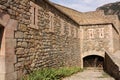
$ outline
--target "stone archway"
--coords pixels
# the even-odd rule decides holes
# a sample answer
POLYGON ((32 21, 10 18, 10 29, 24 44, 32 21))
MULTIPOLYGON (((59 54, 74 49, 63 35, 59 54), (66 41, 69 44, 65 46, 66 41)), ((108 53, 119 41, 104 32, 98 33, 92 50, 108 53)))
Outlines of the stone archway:
POLYGON ((83 58, 83 67, 90 67, 103 68, 104 66, 104 58, 100 56, 94 55, 89 55, 91 56, 87 56, 83 58))
POLYGON ((87 51, 89 52, 85 52, 81 54, 81 68, 85 67, 84 66, 83 64, 84 64, 83 60, 85 57, 95 55, 100 57, 105 58, 105 52, 103 51, 87 51))
POLYGON ((14 37, 14 32, 16 29, 18 24, 16 20, 10 19, 10 16, 4 12, 3 13, 1 9, 0 12, 1 10, 0 15, 0 80, 16 80, 17 78, 17 74, 14 69, 14 63, 16 62, 16 58, 15 51, 16 39, 14 37))

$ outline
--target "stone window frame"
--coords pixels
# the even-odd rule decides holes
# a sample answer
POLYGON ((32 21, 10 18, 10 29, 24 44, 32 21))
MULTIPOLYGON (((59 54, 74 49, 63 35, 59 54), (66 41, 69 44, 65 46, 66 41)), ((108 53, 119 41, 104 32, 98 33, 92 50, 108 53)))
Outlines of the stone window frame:
POLYGON ((79 32, 78 28, 76 28, 76 38, 78 38, 78 34, 79 32))
POLYGON ((77 38, 77 30, 76 26, 73 26, 74 32, 74 38, 77 38))
POLYGON ((34 2, 30 1, 30 7, 31 5, 30 12, 31 13, 30 20, 31 21, 30 26, 31 28, 38 29, 38 11, 40 7, 36 4, 34 2))
POLYGON ((65 20, 61 19, 61 28, 60 32, 61 30, 61 35, 62 35, 66 34, 64 32, 64 21, 65 20))
POLYGON ((104 28, 99 28, 99 38, 104 38, 104 28))
POLYGON ((80 28, 78 30, 78 38, 83 39, 84 34, 83 36, 83 34, 84 30, 80 28))
POLYGON ((51 12, 49 12, 49 22, 50 20, 49 25, 49 30, 50 32, 54 32, 54 14, 51 12))
POLYGON ((69 31, 68 36, 71 36, 71 24, 69 22, 68 27, 69 31))
POLYGON ((94 33, 94 29, 88 29, 88 38, 90 39, 94 39, 95 37, 94 33))
POLYGON ((68 24, 65 20, 64 23, 64 35, 68 36, 67 31, 68 33, 68 24))
POLYGON ((74 37, 74 26, 72 24, 71 29, 71 36, 74 37))

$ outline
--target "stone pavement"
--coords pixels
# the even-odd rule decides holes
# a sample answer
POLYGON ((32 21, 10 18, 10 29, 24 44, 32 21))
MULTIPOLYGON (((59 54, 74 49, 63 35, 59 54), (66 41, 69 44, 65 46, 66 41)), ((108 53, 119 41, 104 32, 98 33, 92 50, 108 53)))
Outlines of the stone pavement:
POLYGON ((115 79, 111 77, 102 70, 94 69, 95 70, 91 69, 87 69, 82 72, 80 72, 71 76, 71 77, 64 78, 63 80, 115 80, 115 79))

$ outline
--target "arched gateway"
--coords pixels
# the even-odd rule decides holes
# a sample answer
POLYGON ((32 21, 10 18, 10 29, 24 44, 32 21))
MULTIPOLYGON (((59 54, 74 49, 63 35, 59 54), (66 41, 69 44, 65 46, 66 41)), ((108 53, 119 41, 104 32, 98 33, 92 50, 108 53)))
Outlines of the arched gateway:
POLYGON ((82 65, 81 66, 82 68, 86 67, 90 67, 103 68, 104 66, 104 62, 105 52, 104 52, 91 51, 84 53, 80 56, 83 56, 81 57, 81 61, 82 65))
POLYGON ((87 56, 83 58, 83 67, 92 67, 103 68, 104 66, 104 58, 100 56, 94 55, 90 55, 92 56, 87 56))
POLYGON ((16 80, 17 78, 16 72, 15 72, 14 68, 14 64, 16 60, 15 52, 14 52, 15 50, 14 49, 16 42, 14 38, 14 31, 16 30, 17 24, 18 24, 16 20, 10 19, 10 16, 1 10, 0 11, 0 80, 16 80))

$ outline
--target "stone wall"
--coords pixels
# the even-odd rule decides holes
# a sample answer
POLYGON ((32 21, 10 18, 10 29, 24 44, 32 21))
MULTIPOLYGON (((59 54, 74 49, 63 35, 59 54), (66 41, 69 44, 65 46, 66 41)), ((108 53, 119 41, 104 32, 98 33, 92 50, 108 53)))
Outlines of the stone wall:
POLYGON ((104 50, 106 50, 112 53, 120 48, 119 47, 119 29, 117 29, 117 26, 119 26, 119 22, 117 21, 116 17, 113 16, 105 17, 103 13, 102 12, 98 12, 92 13, 94 12, 86 13, 81 13, 81 15, 79 15, 79 21, 77 21, 79 12, 76 12, 77 16, 73 16, 71 13, 68 17, 62 10, 62 9, 58 10, 55 5, 54 5, 47 0, 0 0, 0 25, 4 26, 5 34, 5 39, 3 42, 7 43, 7 45, 2 43, 5 48, 1 49, 1 51, 6 52, 0 56, 1 63, 5 65, 1 65, 0 68, 0 72, 2 72, 6 75, 3 75, 5 79, 4 80, 16 80, 16 78, 20 79, 22 76, 33 71, 41 68, 52 67, 56 68, 66 66, 80 66, 82 65, 81 61, 85 56, 90 55, 99 55, 103 57, 104 57, 104 50), (82 23, 81 28, 79 28, 79 24, 76 22, 78 22, 82 23), (97 14, 98 16, 104 16, 104 18, 98 18, 97 14), (1 67, 4 67, 3 72, 1 67), (71 19, 75 17, 75 20, 71 19), (94 20, 93 16, 95 16, 94 20), (5 26, 7 26, 7 30, 6 28, 5 26), (2 57, 4 54, 4 58, 2 57), (112 19, 109 21, 107 20, 112 19), (82 24, 85 23, 86 25, 82 24), (83 54, 86 53, 86 55, 83 54), (116 45, 117 42, 117 47, 116 45), (6 74, 9 73, 11 74, 6 74), (16 75, 17 72, 17 77, 16 75), (2 62, 3 59, 3 63, 2 62))
POLYGON ((35 70, 40 68, 51 67, 74 66, 79 66, 80 64, 80 40, 78 36, 79 25, 73 21, 70 17, 67 16, 50 4, 44 1, 37 1, 36 8, 38 8, 36 15, 38 15, 37 18, 38 22, 36 23, 38 28, 34 28, 37 26, 31 26, 31 17, 32 13, 30 11, 31 7, 30 2, 29 0, 16 0, 10 1, 6 0, 1 0, 0 3, 0 8, 10 15, 11 19, 14 19, 18 21, 18 25, 17 28, 14 32, 14 37, 16 40, 16 46, 15 48, 16 62, 13 64, 10 65, 14 65, 14 68, 18 75, 16 76, 19 78, 21 78, 21 76, 27 73, 29 73, 28 70, 35 70), (50 26, 51 20, 49 19, 51 16, 52 15, 48 13, 52 13, 53 17, 53 24, 54 25, 50 26), (52 26, 52 31, 51 32, 51 28, 52 26))
POLYGON ((104 70, 113 77, 117 80, 119 80, 120 78, 119 66, 116 64, 115 65, 116 61, 115 63, 114 60, 116 58, 111 58, 113 57, 109 55, 111 54, 107 52, 105 54, 104 66, 104 70))
MULTIPOLYGON (((82 33, 80 34, 84 36, 82 37, 81 41, 82 39, 81 44, 82 47, 81 47, 83 55, 85 54, 83 53, 88 53, 92 51, 94 51, 92 52, 96 51, 100 53, 98 55, 102 53, 100 52, 104 52, 104 48, 105 49, 109 51, 112 51, 113 47, 112 38, 112 30, 111 30, 109 25, 108 25, 102 24, 104 25, 91 25, 81 26, 82 33)), ((91 52, 90 54, 92 54, 91 52)))
POLYGON ((120 43, 119 32, 117 32, 114 28, 114 24, 112 28, 114 29, 112 29, 113 37, 113 49, 114 47, 113 53, 119 50, 120 46, 120 43))

